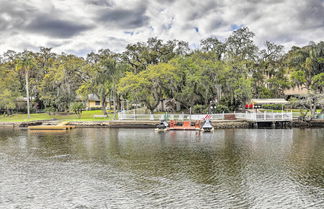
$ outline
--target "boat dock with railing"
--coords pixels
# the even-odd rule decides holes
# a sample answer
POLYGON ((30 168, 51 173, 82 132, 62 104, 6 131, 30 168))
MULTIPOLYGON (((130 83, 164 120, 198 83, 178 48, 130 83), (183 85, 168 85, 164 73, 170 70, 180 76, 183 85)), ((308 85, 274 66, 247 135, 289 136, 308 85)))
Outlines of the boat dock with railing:
POLYGON ((183 121, 190 120, 188 121, 204 120, 208 115, 208 119, 212 121, 226 121, 230 120, 231 121, 240 120, 245 121, 249 123, 251 127, 269 126, 274 127, 290 127, 293 120, 293 112, 287 112, 281 111, 283 112, 255 112, 235 113, 207 114, 171 114, 167 113, 163 114, 132 114, 121 112, 118 115, 119 120, 132 120, 139 121, 144 120, 155 121, 172 120, 183 121))

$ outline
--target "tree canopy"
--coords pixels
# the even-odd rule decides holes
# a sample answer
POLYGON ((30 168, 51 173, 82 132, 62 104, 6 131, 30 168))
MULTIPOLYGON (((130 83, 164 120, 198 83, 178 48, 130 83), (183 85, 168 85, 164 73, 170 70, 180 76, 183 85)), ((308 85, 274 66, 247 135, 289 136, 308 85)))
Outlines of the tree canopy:
POLYGON ((75 102, 86 101, 88 94, 93 94, 100 98, 103 111, 106 115, 106 105, 112 105, 116 111, 122 108, 121 101, 126 100, 135 103, 141 103, 153 112, 160 102, 169 99, 179 102, 184 110, 197 105, 207 107, 214 103, 233 110, 240 108, 251 98, 264 98, 283 97, 286 89, 297 87, 302 87, 312 94, 322 94, 324 90, 324 42, 314 43, 314 42, 302 47, 295 46, 285 53, 283 46, 267 41, 260 50, 253 41, 254 35, 246 26, 235 31, 224 41, 211 37, 201 40, 200 48, 190 49, 189 43, 179 40, 164 41, 155 37, 149 39, 145 42, 139 42, 128 45, 123 53, 118 53, 105 49, 89 53, 86 58, 64 53, 59 54, 52 52, 51 48, 41 47, 38 52, 29 51, 17 52, 10 50, 0 56, 0 109, 7 112, 17 109, 17 98, 30 98, 32 110, 50 108, 59 111, 68 111, 75 102))

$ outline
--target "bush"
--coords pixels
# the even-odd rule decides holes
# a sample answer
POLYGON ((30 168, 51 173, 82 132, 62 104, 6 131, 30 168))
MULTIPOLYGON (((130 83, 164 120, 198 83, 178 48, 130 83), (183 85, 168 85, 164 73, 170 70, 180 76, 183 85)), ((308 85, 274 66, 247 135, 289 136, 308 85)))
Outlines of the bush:
POLYGON ((285 109, 285 105, 281 104, 266 104, 262 105, 262 108, 266 109, 279 110, 285 109))
POLYGON ((192 112, 197 114, 206 113, 207 111, 207 110, 206 106, 202 105, 194 105, 192 109, 192 112))
POLYGON ((75 113, 76 114, 78 118, 82 118, 81 117, 82 112, 85 107, 83 103, 81 102, 73 102, 75 103, 71 103, 70 107, 70 111, 75 113))
POLYGON ((47 107, 46 109, 45 107, 45 112, 49 113, 47 114, 50 115, 55 114, 56 110, 54 107, 47 107))
POLYGON ((229 113, 230 112, 228 107, 224 105, 217 105, 215 109, 214 108, 213 113, 224 113, 222 112, 226 113, 229 113))

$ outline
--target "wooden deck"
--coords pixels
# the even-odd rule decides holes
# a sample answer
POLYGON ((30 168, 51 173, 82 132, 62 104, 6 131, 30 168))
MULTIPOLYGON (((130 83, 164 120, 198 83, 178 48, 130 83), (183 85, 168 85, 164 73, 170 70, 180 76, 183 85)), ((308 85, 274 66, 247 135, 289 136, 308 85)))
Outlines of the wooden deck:
POLYGON ((75 128, 75 126, 60 126, 56 125, 58 126, 29 126, 28 129, 31 130, 69 130, 75 128))
POLYGON ((68 122, 62 122, 56 125, 52 125, 42 126, 44 125, 36 126, 29 126, 28 129, 31 130, 69 130, 75 128, 75 126, 68 125, 67 126, 68 122))

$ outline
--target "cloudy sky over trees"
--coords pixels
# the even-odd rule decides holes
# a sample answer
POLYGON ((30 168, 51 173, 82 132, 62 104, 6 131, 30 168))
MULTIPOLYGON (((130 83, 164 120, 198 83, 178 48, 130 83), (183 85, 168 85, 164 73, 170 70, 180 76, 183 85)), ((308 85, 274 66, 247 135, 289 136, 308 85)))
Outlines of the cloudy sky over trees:
POLYGON ((10 49, 17 50, 36 50, 41 46, 52 47, 55 52, 67 52, 82 55, 103 48, 109 48, 115 51, 123 51, 125 46, 129 43, 134 43, 140 41, 145 41, 150 37, 156 37, 166 40, 175 39, 188 41, 192 48, 198 47, 200 40, 212 36, 216 37, 221 40, 225 40, 233 30, 246 26, 256 34, 255 39, 257 45, 262 46, 266 39, 284 45, 287 49, 293 45, 304 45, 311 41, 320 41, 324 34, 324 0, 232 0, 205 0, 201 1, 193 0, 46 0, 0 0, 0 54, 10 49))

